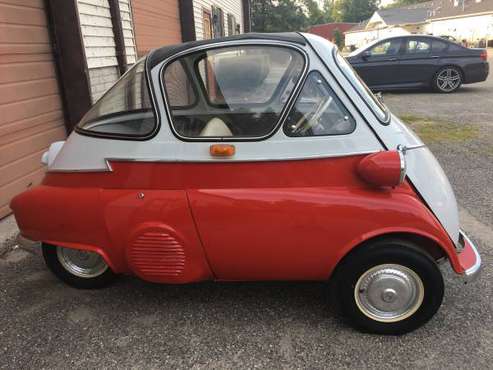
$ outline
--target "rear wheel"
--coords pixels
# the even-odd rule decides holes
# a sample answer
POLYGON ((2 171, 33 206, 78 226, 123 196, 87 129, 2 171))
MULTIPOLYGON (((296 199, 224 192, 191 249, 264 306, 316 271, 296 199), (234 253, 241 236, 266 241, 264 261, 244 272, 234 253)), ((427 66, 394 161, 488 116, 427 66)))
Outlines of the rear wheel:
POLYGON ((76 288, 85 289, 101 288, 110 284, 117 277, 99 254, 92 252, 68 248, 47 244, 43 244, 43 256, 48 267, 59 279, 76 288))
POLYGON ((455 91, 461 86, 462 82, 462 75, 461 71, 457 68, 452 66, 448 66, 443 68, 438 71, 434 78, 433 82, 433 86, 436 91, 443 93, 450 93, 455 91))
POLYGON ((344 314, 354 326, 365 331, 381 334, 402 334, 413 330, 424 324, 436 313, 442 302, 444 290, 443 278, 435 262, 431 257, 409 242, 400 240, 389 240, 374 243, 361 248, 346 258, 337 269, 335 279, 338 299, 344 314))

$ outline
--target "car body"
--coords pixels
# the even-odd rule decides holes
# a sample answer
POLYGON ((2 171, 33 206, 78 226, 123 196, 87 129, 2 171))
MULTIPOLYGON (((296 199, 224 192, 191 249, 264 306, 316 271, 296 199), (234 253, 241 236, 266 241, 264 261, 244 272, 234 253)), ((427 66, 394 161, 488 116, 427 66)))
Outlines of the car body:
POLYGON ((156 283, 187 283, 207 280, 226 281, 249 281, 272 280, 340 281, 341 299, 349 307, 364 307, 352 313, 358 326, 380 333, 403 333, 425 323, 440 306, 444 285, 436 261, 448 260, 457 275, 468 280, 477 275, 482 262, 473 243, 459 230, 457 206, 452 188, 436 159, 422 141, 374 97, 331 43, 313 34, 287 34, 253 34, 183 44, 154 50, 124 75, 86 115, 65 143, 54 143, 43 157, 49 168, 42 184, 17 196, 11 203, 24 240, 42 241, 45 260, 52 271, 63 280, 79 288, 100 287, 117 274, 130 274, 156 283), (348 283, 367 286, 354 292, 348 283), (381 315, 383 305, 396 305, 381 315), (427 276, 412 271, 416 264, 416 271, 430 270, 427 276), (378 295, 376 303, 371 301, 370 293, 378 295))
POLYGON ((439 92, 452 92, 456 90, 463 84, 469 84, 486 80, 489 73, 489 68, 486 49, 471 49, 442 38, 422 35, 409 35, 392 37, 375 41, 355 51, 348 56, 348 60, 368 86, 374 90, 428 88, 432 87, 439 92))

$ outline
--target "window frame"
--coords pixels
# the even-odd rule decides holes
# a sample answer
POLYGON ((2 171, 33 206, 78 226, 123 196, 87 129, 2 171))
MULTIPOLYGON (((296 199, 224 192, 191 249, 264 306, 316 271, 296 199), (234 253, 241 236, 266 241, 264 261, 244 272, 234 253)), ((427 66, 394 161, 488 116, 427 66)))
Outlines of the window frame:
POLYGON ((371 46, 367 48, 364 52, 369 51, 370 53, 369 59, 370 58, 377 60, 378 60, 397 57, 402 53, 404 44, 403 39, 403 38, 399 36, 400 37, 395 37, 387 39, 382 40, 374 45, 371 46), (399 48, 398 48, 396 53, 391 55, 383 54, 379 54, 373 55, 371 54, 371 50, 375 48, 388 42, 393 43, 391 42, 397 41, 399 44, 399 48))
POLYGON ((302 86, 300 91, 282 125, 283 133, 288 137, 292 139, 301 138, 316 138, 323 137, 342 136, 351 135, 357 128, 358 123, 356 119, 337 94, 331 86, 321 71, 317 69, 312 69, 307 75, 302 86), (298 99, 302 96, 303 90, 307 83, 309 78, 314 74, 318 74, 323 80, 333 94, 336 102, 340 104, 340 105, 347 114, 347 115, 354 123, 352 130, 348 132, 344 133, 336 133, 319 135, 315 135, 299 136, 290 134, 287 130, 286 123, 287 118, 298 102, 298 99))
POLYGON ((168 58, 162 62, 158 73, 161 93, 168 122, 171 131, 175 137, 184 142, 253 142, 266 140, 275 134, 283 124, 293 105, 303 85, 308 74, 310 63, 307 52, 303 48, 288 42, 258 41, 253 42, 249 41, 242 42, 234 41, 226 41, 204 46, 198 46, 178 53, 168 58), (163 77, 167 67, 176 60, 187 56, 187 55, 202 51, 232 47, 243 47, 246 46, 262 46, 292 49, 298 52, 303 59, 304 63, 302 72, 298 80, 285 104, 277 121, 273 126, 272 130, 265 135, 261 136, 249 137, 191 137, 184 136, 177 132, 175 128, 163 77))
MULTIPOLYGON (((132 71, 135 66, 143 59, 144 66, 143 67, 143 72, 144 77, 142 81, 145 81, 145 84, 148 91, 149 101, 154 117, 154 127, 147 135, 133 135, 110 133, 105 133, 79 128, 80 120, 74 128, 74 132, 81 135, 91 137, 114 140, 135 141, 147 141, 153 139, 160 131, 161 123, 161 116, 156 106, 153 86, 148 69, 148 55, 136 61, 124 74, 122 74, 115 84, 132 71)), ((99 101, 109 94, 112 88, 110 88, 97 100, 99 101)), ((89 110, 95 105, 93 104, 89 110)))

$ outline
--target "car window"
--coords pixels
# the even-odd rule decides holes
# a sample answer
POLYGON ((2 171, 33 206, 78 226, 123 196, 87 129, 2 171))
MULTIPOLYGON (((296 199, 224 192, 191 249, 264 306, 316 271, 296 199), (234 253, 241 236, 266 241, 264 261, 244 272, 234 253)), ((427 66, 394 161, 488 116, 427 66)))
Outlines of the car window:
POLYGON ((304 70, 305 59, 301 53, 294 49, 286 47, 260 46, 240 46, 211 49, 186 55, 176 60, 166 67, 162 77, 174 131, 180 136, 188 138, 221 138, 225 137, 242 138, 256 138, 266 136, 276 127, 282 113, 304 70), (196 98, 197 102, 192 106, 185 107, 196 98))
POLYGON ((356 124, 354 119, 347 110, 326 81, 319 72, 312 72, 308 77, 300 94, 295 104, 291 110, 284 124, 284 131, 287 135, 292 137, 311 136, 340 135, 351 133, 355 128, 356 124))
POLYGON ((401 41, 400 39, 391 39, 378 44, 372 47, 369 51, 369 52, 372 57, 377 56, 387 56, 396 55, 398 54, 400 49, 401 41))
POLYGON ((431 50, 431 42, 428 41, 415 39, 411 39, 406 42, 406 51, 405 53, 409 55, 426 54, 430 52, 431 50))
POLYGON ((345 77, 377 117, 380 122, 384 124, 388 124, 390 120, 390 114, 387 108, 370 90, 346 59, 334 48, 334 57, 337 65, 345 77))
POLYGON ((432 43, 432 49, 433 53, 440 53, 444 52, 447 48, 448 47, 448 43, 441 41, 437 40, 433 40, 432 43))
POLYGON ((176 109, 192 106, 196 100, 196 95, 194 91, 190 80, 185 71, 184 67, 180 61, 176 61, 167 68, 164 77, 167 82, 168 97, 170 106, 176 109))
POLYGON ((82 133, 96 134, 101 136, 128 137, 144 137, 152 133, 156 125, 156 119, 149 96, 149 91, 145 75, 145 60, 141 60, 126 73, 122 77, 86 114, 78 125, 77 130, 82 133))

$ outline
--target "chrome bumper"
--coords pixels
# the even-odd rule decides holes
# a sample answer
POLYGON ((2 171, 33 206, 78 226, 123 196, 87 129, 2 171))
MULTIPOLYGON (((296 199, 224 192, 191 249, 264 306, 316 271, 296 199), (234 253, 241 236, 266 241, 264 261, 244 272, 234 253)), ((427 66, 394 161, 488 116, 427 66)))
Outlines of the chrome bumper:
MULTIPOLYGON (((475 257, 475 261, 473 265, 465 269, 465 271, 462 276, 463 283, 468 283, 473 281, 477 279, 480 274, 482 266, 481 256, 478 251, 476 246, 474 244, 462 230, 460 232, 464 239, 466 243, 465 249, 470 248, 475 257)), ((461 254, 465 252, 463 250, 461 254)), ((459 257, 460 259, 460 254, 459 257)))

